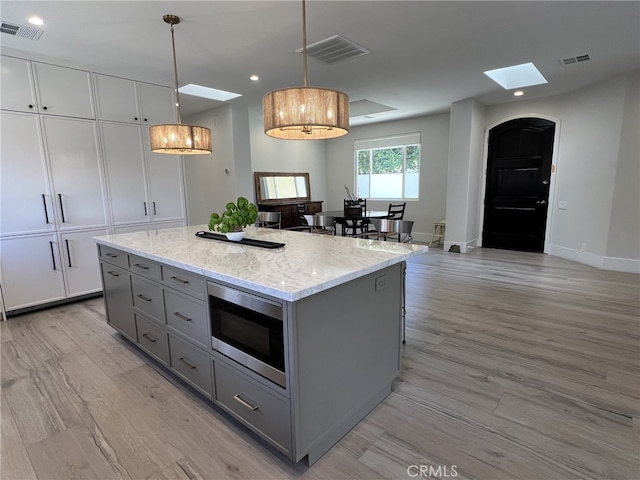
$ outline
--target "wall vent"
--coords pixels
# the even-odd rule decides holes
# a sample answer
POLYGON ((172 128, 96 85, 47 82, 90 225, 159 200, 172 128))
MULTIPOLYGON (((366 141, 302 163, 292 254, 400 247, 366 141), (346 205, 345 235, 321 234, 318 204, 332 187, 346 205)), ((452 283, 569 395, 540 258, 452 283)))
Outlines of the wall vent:
POLYGON ((584 54, 577 56, 573 57, 569 57, 561 59, 558 61, 563 65, 568 65, 586 61, 590 60, 590 55, 588 54, 584 54))
POLYGON ((6 34, 22 38, 30 39, 35 41, 38 40, 44 31, 34 28, 26 26, 1 21, 0 28, 0 32, 6 34))
MULTIPOLYGON (((307 46, 307 55, 329 64, 332 64, 340 61, 359 56, 369 54, 369 50, 339 35, 338 34, 307 46)), ((303 49, 299 48, 295 53, 302 53, 303 49)))

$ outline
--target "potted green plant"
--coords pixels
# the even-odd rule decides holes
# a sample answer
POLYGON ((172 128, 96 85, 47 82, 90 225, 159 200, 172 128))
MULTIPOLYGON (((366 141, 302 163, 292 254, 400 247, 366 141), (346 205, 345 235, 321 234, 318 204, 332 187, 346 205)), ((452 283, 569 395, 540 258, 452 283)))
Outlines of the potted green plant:
POLYGON ((244 227, 255 223, 257 219, 258 210, 255 204, 251 203, 244 197, 238 197, 237 202, 230 202, 226 204, 226 210, 220 214, 216 213, 212 213, 208 226, 210 231, 214 231, 225 234, 229 240, 240 241, 244 236, 244 227))

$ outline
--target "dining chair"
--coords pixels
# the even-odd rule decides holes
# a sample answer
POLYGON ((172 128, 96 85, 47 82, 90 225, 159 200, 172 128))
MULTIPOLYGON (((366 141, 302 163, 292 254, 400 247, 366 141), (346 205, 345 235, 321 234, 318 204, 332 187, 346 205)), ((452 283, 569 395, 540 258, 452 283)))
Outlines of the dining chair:
POLYGON ((386 217, 384 217, 388 219, 403 220, 406 205, 406 201, 400 204, 396 204, 390 203, 388 207, 388 213, 386 217))
POLYGON ((256 223, 258 227, 270 228, 274 228, 281 229, 281 212, 259 211, 256 223))
POLYGON ((378 240, 385 240, 395 239, 400 243, 411 243, 412 239, 412 230, 414 221, 404 220, 395 220, 384 218, 372 218, 371 223, 374 228, 355 236, 366 238, 370 238, 378 240))
POLYGON ((342 228, 342 236, 356 236, 365 232, 369 229, 371 223, 369 218, 365 216, 367 211, 367 199, 350 200, 344 199, 344 210, 345 218, 340 221, 342 228))

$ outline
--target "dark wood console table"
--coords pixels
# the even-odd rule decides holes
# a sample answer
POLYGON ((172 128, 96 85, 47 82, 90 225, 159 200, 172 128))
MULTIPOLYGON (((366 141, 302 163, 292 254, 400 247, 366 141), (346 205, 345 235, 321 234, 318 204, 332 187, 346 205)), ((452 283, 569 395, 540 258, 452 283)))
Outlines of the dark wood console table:
POLYGON ((285 228, 299 226, 300 224, 296 205, 301 204, 306 205, 306 214, 314 215, 322 211, 322 201, 286 201, 288 202, 261 204, 257 205, 259 211, 270 211, 281 212, 281 228, 285 228))

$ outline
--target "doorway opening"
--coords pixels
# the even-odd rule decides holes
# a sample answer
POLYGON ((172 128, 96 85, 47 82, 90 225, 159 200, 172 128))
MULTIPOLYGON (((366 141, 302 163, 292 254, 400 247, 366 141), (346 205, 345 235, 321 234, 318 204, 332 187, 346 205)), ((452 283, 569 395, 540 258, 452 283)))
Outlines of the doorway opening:
POLYGON ((489 132, 482 246, 488 248, 496 248, 522 251, 543 252, 544 248, 549 198, 555 123, 549 120, 538 118, 520 118, 505 122, 492 128, 489 132))

